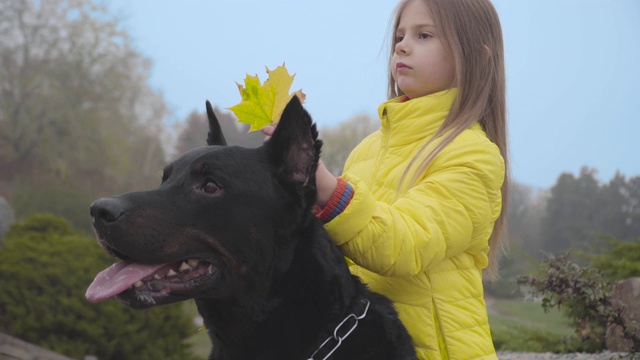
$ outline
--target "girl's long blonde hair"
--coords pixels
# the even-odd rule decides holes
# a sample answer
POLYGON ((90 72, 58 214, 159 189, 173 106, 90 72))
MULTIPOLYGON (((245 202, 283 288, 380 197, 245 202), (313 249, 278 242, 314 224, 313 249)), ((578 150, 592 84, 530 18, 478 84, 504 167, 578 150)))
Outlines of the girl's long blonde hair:
MULTIPOLYGON (((444 45, 452 55, 455 62, 455 83, 457 94, 451 109, 442 126, 430 141, 428 141, 411 161, 402 178, 401 185, 405 182, 410 169, 417 165, 415 175, 411 182, 415 182, 437 155, 458 135, 476 122, 480 123, 490 140, 497 145, 505 162, 505 178, 502 188, 502 211, 494 226, 490 240, 489 267, 485 270, 490 279, 497 278, 499 256, 504 250, 504 244, 500 241, 506 234, 506 220, 510 178, 507 146, 506 101, 506 93, 503 41, 502 32, 498 15, 490 0, 403 0, 397 5, 391 40, 391 57, 394 52, 396 44, 395 34, 403 9, 412 1, 422 1, 429 9, 444 45), (435 139, 439 141, 428 154, 427 149, 435 139)), ((389 70, 389 82, 388 95, 389 99, 404 95, 395 82, 389 70)))

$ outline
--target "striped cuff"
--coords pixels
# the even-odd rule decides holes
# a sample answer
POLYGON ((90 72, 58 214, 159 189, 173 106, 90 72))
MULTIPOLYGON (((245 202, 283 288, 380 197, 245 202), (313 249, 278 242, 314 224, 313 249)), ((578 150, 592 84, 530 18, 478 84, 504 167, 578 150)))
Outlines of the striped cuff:
POLYGON ((338 182, 337 186, 326 205, 322 208, 316 209, 315 214, 321 222, 325 224, 329 222, 344 211, 353 197, 354 193, 354 190, 352 186, 342 178, 337 178, 338 182))

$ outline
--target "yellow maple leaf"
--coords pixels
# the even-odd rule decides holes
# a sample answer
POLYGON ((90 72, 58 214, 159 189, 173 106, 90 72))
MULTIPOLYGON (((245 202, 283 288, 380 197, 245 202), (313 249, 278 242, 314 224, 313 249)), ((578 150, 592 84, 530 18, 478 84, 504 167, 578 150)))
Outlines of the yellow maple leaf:
POLYGON ((269 78, 261 85, 258 76, 247 75, 244 81, 244 85, 237 84, 242 100, 241 102, 234 106, 227 108, 235 114, 239 122, 251 125, 249 131, 254 131, 270 124, 277 124, 285 108, 292 96, 298 96, 303 103, 307 96, 300 90, 290 94, 289 90, 296 74, 290 76, 284 64, 273 70, 266 69, 269 78))

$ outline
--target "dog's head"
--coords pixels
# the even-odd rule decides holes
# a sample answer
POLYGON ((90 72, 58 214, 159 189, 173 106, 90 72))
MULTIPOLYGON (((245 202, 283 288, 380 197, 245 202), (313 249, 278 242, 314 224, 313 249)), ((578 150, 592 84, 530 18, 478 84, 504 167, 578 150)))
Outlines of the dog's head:
POLYGON ((90 209, 97 238, 103 249, 120 261, 98 275, 85 294, 90 301, 97 302, 113 297, 130 307, 141 308, 193 298, 232 299, 240 294, 266 294, 274 278, 286 271, 292 257, 298 233, 313 216, 310 211, 315 201, 315 176, 321 145, 315 126, 295 95, 283 112, 280 122, 271 139, 258 148, 250 149, 226 145, 217 120, 208 101, 207 108, 210 125, 206 146, 189 151, 165 167, 161 184, 157 189, 96 200, 90 209))

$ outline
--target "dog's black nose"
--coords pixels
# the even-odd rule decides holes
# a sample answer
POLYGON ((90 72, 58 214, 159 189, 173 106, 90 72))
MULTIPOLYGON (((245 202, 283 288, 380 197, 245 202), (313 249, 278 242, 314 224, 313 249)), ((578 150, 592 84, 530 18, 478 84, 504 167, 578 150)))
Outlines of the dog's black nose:
POLYGON ((90 206, 90 213, 95 221, 99 221, 104 223, 108 223, 116 221, 123 214, 124 210, 123 202, 116 198, 102 198, 93 202, 90 206))

